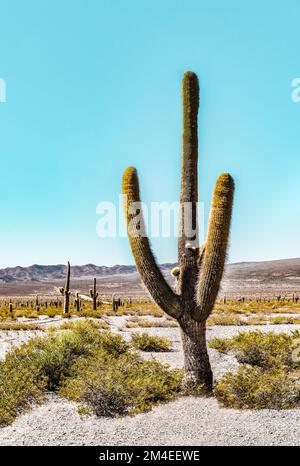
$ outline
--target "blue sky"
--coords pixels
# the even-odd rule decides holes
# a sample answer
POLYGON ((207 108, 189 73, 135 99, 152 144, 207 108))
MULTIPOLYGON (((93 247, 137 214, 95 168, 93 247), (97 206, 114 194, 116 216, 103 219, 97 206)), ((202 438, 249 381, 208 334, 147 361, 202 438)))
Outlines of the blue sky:
MULTIPOLYGON (((0 150, 1 164, 0 203, 1 221, 0 266, 62 263, 69 259, 75 264, 92 262, 98 264, 133 263, 126 239, 101 239, 96 234, 96 205, 102 201, 117 202, 121 187, 122 172, 129 164, 138 167, 144 201, 176 201, 179 197, 181 134, 181 76, 187 69, 198 73, 201 89, 199 124, 199 177, 200 199, 205 203, 206 217, 214 183, 220 171, 229 171, 237 181, 229 261, 264 260, 300 256, 300 105, 291 101, 291 80, 300 76, 299 33, 300 4, 298 0, 275 2, 271 0, 241 2, 236 0, 60 0, 11 0, 1 3, 0 54, 0 77, 6 80, 8 101, 0 104, 0 150)), ((176 261, 176 239, 154 239, 153 247, 160 262, 176 261)))

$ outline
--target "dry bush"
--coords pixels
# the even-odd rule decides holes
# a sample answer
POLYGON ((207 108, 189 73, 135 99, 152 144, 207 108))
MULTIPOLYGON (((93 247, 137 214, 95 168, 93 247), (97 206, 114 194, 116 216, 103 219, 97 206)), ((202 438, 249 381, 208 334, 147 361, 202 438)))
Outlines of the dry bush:
POLYGON ((298 357, 294 357, 294 352, 300 340, 300 332, 295 331, 291 335, 285 334, 264 333, 258 331, 254 332, 241 333, 233 338, 223 339, 214 338, 210 342, 210 347, 214 348, 220 352, 227 353, 232 352, 241 364, 236 373, 228 372, 216 385, 214 391, 217 397, 225 406, 246 409, 252 408, 256 409, 260 408, 277 409, 300 407, 300 362, 298 357))
POLYGON ((66 322, 64 331, 59 328, 51 331, 44 337, 37 337, 8 353, 4 361, 0 361, 0 425, 6 425, 12 422, 16 416, 30 407, 31 403, 42 401, 46 391, 54 391, 82 403, 83 407, 99 415, 115 415, 139 412, 150 409, 152 405, 173 398, 179 393, 183 372, 172 370, 156 361, 144 361, 122 337, 100 329, 93 321, 78 321, 73 324, 66 322))
POLYGON ((140 334, 136 333, 132 335, 131 343, 134 347, 142 351, 149 352, 166 352, 171 351, 171 341, 167 338, 155 336, 150 335, 146 333, 142 333, 140 334))
POLYGON ((126 328, 167 328, 178 327, 177 323, 174 319, 170 320, 164 319, 158 319, 154 320, 144 319, 140 317, 136 316, 129 318, 124 324, 126 328))

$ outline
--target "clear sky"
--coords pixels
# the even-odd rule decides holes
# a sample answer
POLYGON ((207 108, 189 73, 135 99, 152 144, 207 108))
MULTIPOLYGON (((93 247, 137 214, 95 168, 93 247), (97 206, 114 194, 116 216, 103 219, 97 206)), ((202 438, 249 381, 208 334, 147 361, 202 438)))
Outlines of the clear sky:
MULTIPOLYGON (((229 171, 237 181, 229 261, 265 260, 300 256, 300 105, 291 100, 291 80, 300 76, 299 31, 300 0, 275 1, 200 0, 11 0, 0 2, 0 78, 5 79, 7 88, 6 103, 0 103, 0 156, 1 160, 0 205, 1 218, 0 266, 62 263, 69 259, 75 264, 91 263, 112 265, 133 263, 126 239, 101 239, 96 234, 96 205, 102 201, 117 202, 121 187, 122 172, 129 164, 138 167, 144 201, 176 201, 179 195, 181 136, 181 77, 185 70, 192 70, 198 74, 201 88, 201 106, 199 120, 199 176, 200 198, 205 204, 206 219, 214 182, 221 171, 229 171)), ((176 261, 176 239, 154 239, 153 246, 159 262, 176 261)))

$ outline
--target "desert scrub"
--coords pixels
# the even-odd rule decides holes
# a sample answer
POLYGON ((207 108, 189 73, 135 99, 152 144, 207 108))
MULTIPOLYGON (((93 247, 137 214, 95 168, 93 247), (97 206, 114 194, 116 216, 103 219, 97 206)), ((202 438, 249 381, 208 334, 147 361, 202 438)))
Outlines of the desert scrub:
POLYGON ((219 401, 227 407, 242 409, 286 409, 300 407, 300 395, 299 374, 291 372, 281 369, 274 369, 265 371, 259 367, 254 367, 246 365, 241 365, 235 374, 229 372, 217 383, 214 392, 219 401))
POLYGON ((142 318, 137 316, 133 316, 126 321, 125 326, 127 328, 167 328, 178 327, 178 325, 175 320, 163 319, 159 318, 151 320, 142 318))
POLYGON ((167 338, 149 335, 148 333, 140 333, 142 334, 135 333, 132 336, 131 344, 132 342, 133 347, 142 351, 149 352, 166 352, 171 351, 171 341, 167 338))
POLYGON ((27 352, 25 348, 14 349, 11 353, 8 353, 4 361, 0 361, 0 427, 10 424, 20 414, 30 407, 33 402, 37 403, 43 401, 46 385, 46 381, 43 377, 39 367, 34 360, 27 359, 27 352))
POLYGON ((214 314, 209 317, 207 321, 207 325, 208 327, 216 325, 220 325, 229 326, 234 325, 236 326, 243 325, 243 321, 241 320, 239 316, 233 315, 214 315, 214 314))
POLYGON ((45 331, 45 330, 41 325, 37 324, 29 323, 30 324, 24 323, 18 323, 4 322, 0 322, 0 331, 37 331, 37 330, 41 331, 45 331))
POLYGON ((89 411, 99 416, 107 416, 111 417, 148 411, 154 405, 171 399, 179 394, 182 380, 182 370, 171 370, 166 366, 154 360, 145 362, 139 355, 128 351, 116 358, 101 350, 94 355, 85 359, 81 358, 76 361, 73 367, 74 375, 66 380, 60 391, 61 395, 78 402, 89 411))
POLYGON ((72 313, 72 315, 75 315, 79 317, 90 318, 96 319, 100 319, 103 317, 103 313, 99 311, 89 310, 83 310, 78 313, 72 313))
POLYGON ((259 314, 282 313, 282 314, 299 313, 300 311, 300 303, 286 302, 283 304, 281 301, 280 303, 275 300, 268 301, 264 300, 257 302, 253 299, 250 301, 246 300, 244 303, 236 300, 227 300, 227 302, 220 301, 216 303, 213 312, 214 314, 225 313, 248 314, 259 314))
MULTIPOLYGON (((65 321, 61 321, 63 322, 58 324, 59 325, 54 325, 50 327, 48 327, 48 330, 54 331, 61 330, 69 330, 73 328, 74 324, 74 322, 65 321)), ((95 320, 91 319, 88 319, 84 320, 87 322, 91 322, 94 328, 102 329, 107 330, 109 329, 109 325, 103 318, 95 320)))
POLYGON ((290 367, 296 367, 300 364, 293 361, 292 355, 295 343, 300 337, 300 332, 296 331, 290 335, 283 333, 277 334, 271 333, 263 333, 259 331, 253 331, 251 332, 242 332, 231 338, 225 339, 213 338, 209 343, 210 347, 224 353, 232 352, 240 363, 248 364, 254 366, 258 366, 264 369, 270 369, 283 366, 290 367))
POLYGON ((179 392, 182 375, 181 371, 174 371, 156 361, 145 361, 120 335, 116 335, 104 330, 99 330, 99 326, 92 321, 81 321, 67 325, 63 332, 59 327, 55 330, 51 329, 45 337, 37 337, 8 353, 4 361, 0 362, 0 425, 6 425, 13 421, 16 416, 29 408, 32 403, 42 401, 46 391, 58 392, 71 399, 80 402, 84 408, 99 415, 113 415, 139 412, 150 409, 152 405, 174 397, 179 392))
POLYGON ((270 320, 270 324, 278 325, 281 324, 300 324, 300 317, 286 316, 277 316, 275 317, 271 317, 270 320))
POLYGON ((300 407, 300 365, 297 348, 300 344, 300 332, 296 331, 289 335, 284 333, 278 334, 257 332, 242 333, 230 339, 213 339, 209 342, 211 347, 223 353, 232 352, 241 364, 236 373, 229 372, 215 385, 214 392, 216 396, 225 406, 246 409, 252 408, 257 409, 263 408, 274 409, 280 409, 300 407))

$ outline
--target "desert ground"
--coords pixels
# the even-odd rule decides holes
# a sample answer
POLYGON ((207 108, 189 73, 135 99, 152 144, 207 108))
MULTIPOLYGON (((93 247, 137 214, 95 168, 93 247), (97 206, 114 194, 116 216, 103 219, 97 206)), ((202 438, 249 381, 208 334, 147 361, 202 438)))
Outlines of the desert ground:
MULTIPOLYGON (((146 413, 114 419, 79 415, 75 404, 50 393, 46 402, 39 406, 33 406, 31 410, 17 418, 13 424, 0 430, 0 445, 186 445, 299 445, 300 431, 300 411, 296 409, 282 410, 240 410, 221 407, 213 397, 197 396, 186 396, 159 406, 146 413)), ((172 343, 171 351, 163 353, 143 353, 144 358, 156 358, 172 367, 183 367, 183 357, 178 327, 163 327, 169 323, 165 317, 120 315, 104 317, 111 331, 120 333, 124 338, 129 339, 132 333, 146 332, 155 335, 168 337, 172 343), (147 327, 138 327, 146 322, 147 327)), ((209 325, 207 332, 208 340, 214 337, 230 337, 245 329, 248 331, 258 329, 264 332, 290 332, 300 328, 300 324, 231 325, 209 325)), ((0 354, 1 358, 14 346, 20 344, 38 334, 42 334, 42 330, 28 331, 11 331, 0 331, 0 354)), ((215 378, 219 378, 228 370, 235 371, 239 364, 233 356, 221 354, 211 348, 209 352, 215 378)), ((41 328, 63 324, 64 319, 59 316, 50 318, 40 316, 36 319, 21 318, 22 323, 38 323, 41 328)), ((278 309, 276 315, 287 317, 287 309, 283 306, 283 313, 278 309)), ((265 317, 270 320, 274 314, 270 312, 266 315, 260 314, 260 318, 265 317)), ((292 312, 293 317, 300 312, 298 308, 292 312)), ((71 320, 79 319, 73 316, 71 320)))
MULTIPOLYGON (((213 396, 181 396, 177 399, 154 407, 150 412, 117 418, 110 418, 79 414, 77 404, 67 400, 51 392, 42 404, 33 406, 15 419, 11 425, 0 428, 0 445, 194 445, 300 445, 300 409, 263 409, 257 410, 224 408, 213 396)), ((132 268, 128 271, 118 270, 112 274, 97 275, 97 288, 99 292, 97 315, 91 311, 91 300, 87 294, 92 280, 90 276, 81 276, 81 269, 71 281, 71 311, 69 316, 63 315, 62 300, 58 290, 64 279, 53 276, 33 280, 29 278, 2 280, 0 288, 0 359, 3 360, 8 352, 39 335, 44 336, 50 327, 58 328, 68 323, 86 319, 101 321, 106 328, 130 341, 132 334, 143 333, 167 338, 172 342, 168 352, 141 352, 143 359, 155 358, 173 368, 183 368, 183 354, 181 346, 180 330, 175 321, 163 314, 150 300, 136 272, 132 268), (73 303, 77 292, 81 298, 81 314, 76 313, 73 303), (121 299, 121 306, 115 311, 110 303, 113 296, 121 299), (9 313, 9 300, 14 310, 9 313)), ((254 263, 234 264, 227 268, 215 309, 207 323, 207 339, 217 338, 228 338, 243 332, 258 331, 290 334, 296 330, 300 330, 300 259, 287 261, 274 261, 267 263, 254 263)), ((209 347, 209 355, 216 382, 228 371, 236 372, 240 365, 234 355, 221 353, 209 347)), ((169 277, 169 265, 163 271, 169 277)))

